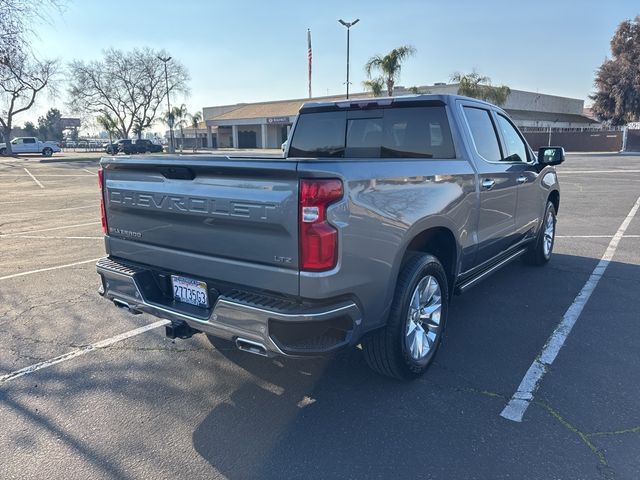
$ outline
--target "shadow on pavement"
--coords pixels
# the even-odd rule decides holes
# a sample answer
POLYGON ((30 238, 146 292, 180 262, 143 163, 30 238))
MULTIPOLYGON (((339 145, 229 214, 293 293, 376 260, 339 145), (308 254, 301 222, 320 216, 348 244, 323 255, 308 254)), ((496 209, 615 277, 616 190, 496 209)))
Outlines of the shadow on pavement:
MULTIPOLYGON (((498 415, 528 367, 596 265, 597 259, 556 254, 548 268, 531 268, 515 262, 454 301, 443 347, 426 376, 406 384, 371 373, 357 348, 320 361, 267 360, 230 349, 213 350, 200 337, 174 344, 162 339, 159 330, 0 386, 0 410, 6 430, 0 441, 6 451, 20 451, 21 462, 30 459, 27 466, 4 460, 3 470, 16 476, 31 466, 66 464, 68 457, 51 457, 46 445, 75 459, 69 469, 87 468, 86 475, 119 478, 146 476, 196 478, 204 473, 196 468, 201 460, 227 478, 494 478, 508 474, 513 478, 594 478, 601 464, 574 432, 542 409, 532 408, 522 424, 505 421, 498 415)), ((610 268, 633 289, 640 287, 640 266, 613 262, 610 268)), ((79 325, 91 326, 80 312, 72 313, 79 325)), ((43 322, 42 328, 55 328, 54 322, 43 322)))
MULTIPOLYGON (((349 351, 325 361, 266 361, 234 350, 222 351, 226 357, 256 377, 256 381, 245 382, 231 394, 230 399, 210 412, 193 434, 194 448, 214 467, 228 478, 331 478, 335 477, 400 478, 493 478, 496 471, 511 473, 516 478, 564 478, 595 475, 600 463, 574 433, 541 410, 528 413, 531 423, 514 424, 497 416, 596 264, 596 259, 556 254, 548 268, 531 268, 515 262, 462 297, 455 298, 442 350, 424 378, 406 384, 371 374, 358 351, 349 351), (578 460, 584 454, 589 460, 578 460)), ((640 266, 616 263, 616 272, 640 285, 640 266)))

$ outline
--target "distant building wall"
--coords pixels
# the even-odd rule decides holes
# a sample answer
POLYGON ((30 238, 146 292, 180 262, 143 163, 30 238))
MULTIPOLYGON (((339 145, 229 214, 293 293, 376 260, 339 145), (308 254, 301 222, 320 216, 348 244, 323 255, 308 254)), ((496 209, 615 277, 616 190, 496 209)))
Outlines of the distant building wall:
POLYGON ((219 106, 209 107, 204 107, 202 113, 203 111, 203 120, 210 120, 227 112, 232 111, 237 109, 244 104, 238 104, 234 105, 219 106))
POLYGON ((571 152, 616 152, 622 150, 623 132, 619 130, 612 131, 602 130, 600 131, 566 132, 551 132, 551 138, 548 132, 524 132, 523 134, 532 148, 536 151, 539 147, 548 145, 564 147, 565 150, 571 152))
MULTIPOLYGON (((544 112, 549 112, 580 115, 583 115, 584 102, 583 100, 525 91, 515 90, 511 90, 511 93, 502 107, 506 110, 520 110, 544 112)), ((458 84, 446 84, 444 85, 426 85, 417 87, 421 93, 442 94, 458 94, 458 84)), ((407 95, 412 93, 407 87, 397 87, 394 91, 394 95, 407 95)))
POLYGON ((627 132, 627 136, 626 151, 636 152, 640 152, 640 130, 634 129, 629 129, 627 132))

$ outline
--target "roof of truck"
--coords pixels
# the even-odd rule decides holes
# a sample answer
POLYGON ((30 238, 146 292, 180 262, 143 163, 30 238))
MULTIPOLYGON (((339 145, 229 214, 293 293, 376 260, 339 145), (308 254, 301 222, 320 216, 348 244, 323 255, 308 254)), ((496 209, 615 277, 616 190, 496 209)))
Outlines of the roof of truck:
POLYGON ((457 99, 483 104, 489 106, 496 107, 496 106, 484 101, 478 99, 452 94, 420 94, 418 95, 407 95, 392 97, 377 97, 348 99, 320 102, 307 102, 302 105, 300 112, 312 110, 335 108, 346 108, 360 106, 387 106, 393 104, 404 103, 408 104, 433 103, 447 104, 457 99))

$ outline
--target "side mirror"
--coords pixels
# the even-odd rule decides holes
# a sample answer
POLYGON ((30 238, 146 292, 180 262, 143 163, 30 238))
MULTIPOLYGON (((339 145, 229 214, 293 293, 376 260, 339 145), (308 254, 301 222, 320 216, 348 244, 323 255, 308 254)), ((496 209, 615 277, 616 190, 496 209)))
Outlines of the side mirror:
POLYGON ((546 147, 540 147, 538 151, 538 163, 542 166, 553 165, 557 165, 562 163, 565 159, 565 153, 563 147, 555 147, 550 146, 546 147))

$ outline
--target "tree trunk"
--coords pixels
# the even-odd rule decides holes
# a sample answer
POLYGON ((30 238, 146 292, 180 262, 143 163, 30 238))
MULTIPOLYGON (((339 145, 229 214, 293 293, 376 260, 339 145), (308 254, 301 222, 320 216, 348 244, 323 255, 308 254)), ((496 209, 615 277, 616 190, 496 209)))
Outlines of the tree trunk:
POLYGON ((6 126, 4 127, 3 128, 3 135, 5 140, 6 148, 6 155, 12 155, 12 150, 10 141, 11 139, 11 130, 12 130, 10 126, 6 126))
POLYGON ((197 151, 198 147, 198 139, 197 132, 198 134, 197 127, 195 128, 194 129, 194 133, 195 137, 194 142, 194 147, 193 149, 194 153, 197 151))
POLYGON ((387 80, 387 85, 388 95, 389 97, 393 96, 394 83, 393 79, 389 78, 387 80))

